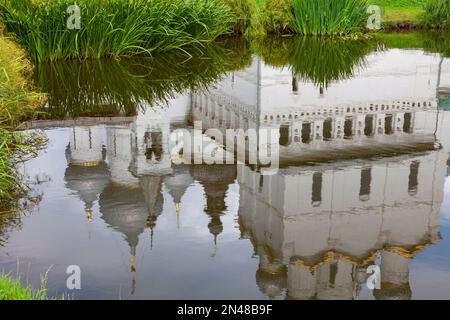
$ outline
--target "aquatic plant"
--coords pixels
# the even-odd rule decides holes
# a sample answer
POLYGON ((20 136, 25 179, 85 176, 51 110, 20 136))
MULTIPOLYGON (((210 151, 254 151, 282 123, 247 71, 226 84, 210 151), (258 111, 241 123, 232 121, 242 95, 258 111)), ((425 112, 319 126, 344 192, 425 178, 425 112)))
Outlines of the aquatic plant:
POLYGON ((41 90, 48 93, 48 102, 41 117, 60 118, 87 116, 131 116, 136 114, 139 108, 152 107, 158 107, 176 94, 190 90, 203 90, 220 78, 227 71, 236 70, 251 64, 251 56, 245 41, 230 38, 220 43, 204 47, 201 51, 195 48, 185 48, 186 52, 173 52, 148 58, 126 59, 119 61, 107 59, 87 61, 51 62, 38 65, 37 72, 37 82, 41 90))
POLYGON ((292 17, 290 13, 292 5, 292 0, 254 0, 254 12, 251 18, 252 36, 260 36, 268 34, 277 34, 292 33, 292 17))
POLYGON ((434 27, 441 28, 450 28, 450 0, 429 0, 424 4, 425 12, 423 18, 425 23, 434 27))
POLYGON ((3 18, 7 31, 14 33, 19 41, 28 51, 33 60, 38 61, 65 59, 99 58, 105 56, 113 56, 150 55, 155 52, 182 48, 188 45, 200 45, 213 40, 227 32, 232 22, 232 15, 229 7, 219 0, 103 0, 99 1, 79 0, 75 3, 80 9, 80 29, 67 29, 67 21, 71 16, 67 12, 68 8, 73 5, 73 0, 20 0, 0 0, 0 13, 3 18))
POLYGON ((224 4, 225 4, 229 7, 233 14, 233 21, 231 29, 233 33, 238 34, 244 34, 249 30, 251 22, 250 20, 253 13, 254 7, 254 0, 222 0, 224 4))
POLYGON ((290 68, 292 72, 293 77, 307 82, 311 82, 318 86, 325 88, 329 86, 331 82, 351 78, 356 70, 365 67, 365 57, 372 51, 376 49, 376 43, 369 41, 349 40, 351 39, 344 40, 332 38, 304 37, 298 37, 281 38, 277 37, 266 38, 264 41, 256 41, 252 42, 252 48, 263 60, 266 63, 273 66, 290 68))
POLYGON ((366 0, 293 0, 293 7, 292 11, 293 17, 293 28, 297 33, 305 35, 346 35, 356 33, 363 31, 369 16, 367 12, 368 4, 366 0))
POLYGON ((317 39, 300 38, 295 42, 291 58, 292 72, 298 78, 310 81, 319 86, 327 88, 332 81, 343 80, 351 78, 356 70, 365 67, 366 63, 365 56, 375 49, 371 41, 341 40, 331 38, 317 39))

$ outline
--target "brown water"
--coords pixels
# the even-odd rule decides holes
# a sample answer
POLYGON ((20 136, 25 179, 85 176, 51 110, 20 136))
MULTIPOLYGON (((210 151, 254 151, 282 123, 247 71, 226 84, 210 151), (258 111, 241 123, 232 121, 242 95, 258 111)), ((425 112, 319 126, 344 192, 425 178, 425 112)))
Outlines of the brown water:
MULTIPOLYGON (((48 118, 28 124, 28 129, 44 131, 49 144, 37 157, 25 163, 21 169, 35 203, 20 212, 0 216, 0 268, 14 273, 17 268, 37 287, 40 275, 47 271, 49 295, 69 294, 78 299, 392 299, 450 298, 450 182, 447 178, 449 170, 450 126, 450 60, 432 46, 392 45, 388 36, 383 49, 372 43, 324 43, 290 39, 269 41, 251 50, 246 43, 225 43, 206 55, 188 60, 177 55, 146 61, 75 63, 39 67, 37 80, 49 94, 48 118), (180 128, 192 129, 194 121, 202 121, 203 128, 234 129, 270 128, 279 132, 280 168, 268 176, 259 165, 177 165, 172 162, 168 141, 171 133, 180 128), (381 289, 371 291, 366 287, 367 267, 374 264, 381 266, 381 289), (81 290, 68 290, 66 268, 77 264, 81 270, 81 290)), ((205 132, 203 144, 216 144, 205 132)))

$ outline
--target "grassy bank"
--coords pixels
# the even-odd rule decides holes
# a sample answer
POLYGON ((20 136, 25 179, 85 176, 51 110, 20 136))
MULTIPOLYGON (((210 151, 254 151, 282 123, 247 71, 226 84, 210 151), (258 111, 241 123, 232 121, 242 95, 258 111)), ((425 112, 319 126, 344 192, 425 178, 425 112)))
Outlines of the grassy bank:
POLYGON ((450 0, 371 0, 370 2, 381 7, 383 23, 385 27, 403 27, 412 28, 412 27, 433 29, 446 28, 450 28, 450 0))
POLYGON ((428 0, 373 0, 369 2, 373 3, 372 4, 380 6, 382 10, 382 16, 383 24, 388 26, 399 25, 407 23, 414 25, 422 24, 422 16, 424 13, 424 9, 423 4, 428 0))
POLYGON ((382 26, 387 29, 394 28, 408 29, 413 28, 436 28, 449 27, 449 15, 450 11, 449 0, 369 0, 365 1, 347 0, 223 0, 232 10, 235 18, 234 31, 254 36, 269 34, 284 34, 288 33, 322 35, 347 35, 365 31, 368 16, 366 12, 369 5, 376 5, 380 7, 382 16, 382 26))
POLYGON ((9 39, 3 36, 0 23, 0 212, 8 208, 10 203, 21 189, 15 170, 15 165, 19 158, 25 157, 34 152, 34 148, 39 139, 35 136, 27 134, 22 134, 13 132, 19 127, 21 121, 30 117, 34 114, 34 107, 44 102, 44 96, 33 92, 30 83, 30 74, 33 67, 26 58, 25 52, 9 39))
POLYGON ((79 29, 72 30, 67 27, 67 21, 74 21, 66 10, 73 4, 73 0, 0 0, 0 14, 4 20, 8 31, 14 33, 19 41, 30 53, 32 59, 39 62, 48 60, 96 58, 107 56, 113 57, 139 55, 149 55, 174 49, 182 50, 188 46, 205 44, 230 33, 241 34, 254 37, 269 34, 295 34, 324 36, 336 36, 360 34, 365 32, 369 14, 367 10, 370 5, 379 5, 382 10, 382 17, 385 25, 398 25, 443 26, 448 25, 448 0, 356 0, 80 0, 76 2, 80 10, 79 29), (424 5, 428 1, 433 4, 424 5))
POLYGON ((115 57, 148 54, 182 48, 189 45, 200 44, 213 41, 219 36, 227 33, 232 23, 231 10, 220 0, 81 0, 75 1, 80 9, 80 29, 67 29, 68 21, 74 21, 67 12, 68 8, 74 4, 74 0, 0 0, 0 8, 7 30, 14 33, 19 41, 29 52, 32 60, 39 61, 76 58, 81 59, 93 57, 97 58, 107 56, 115 57))
POLYGON ((41 281, 40 289, 36 290, 29 285, 25 286, 22 285, 21 277, 13 277, 7 274, 0 274, 0 300, 43 300, 47 299, 45 284, 44 280, 41 281))
POLYGON ((366 0, 254 0, 222 0, 232 9, 234 20, 234 27, 233 31, 252 36, 262 36, 268 34, 290 34, 313 35, 326 35, 330 36, 341 35, 345 35, 363 32, 368 19, 367 8, 369 4, 366 0))

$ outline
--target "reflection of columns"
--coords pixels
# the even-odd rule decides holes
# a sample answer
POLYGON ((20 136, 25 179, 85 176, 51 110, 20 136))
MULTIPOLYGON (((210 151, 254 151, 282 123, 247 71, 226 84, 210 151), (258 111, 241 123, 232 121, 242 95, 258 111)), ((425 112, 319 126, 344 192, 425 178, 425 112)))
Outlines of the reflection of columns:
POLYGON ((318 290, 317 295, 318 299, 323 300, 337 299, 342 300, 353 299, 354 280, 353 279, 353 265, 348 261, 338 260, 336 261, 328 262, 318 267, 317 271, 318 283, 318 290))
POLYGON ((111 179, 114 183, 124 185, 137 185, 138 181, 131 173, 129 169, 132 155, 131 144, 131 131, 129 127, 120 127, 107 127, 107 155, 111 173, 111 179))
POLYGON ((396 285, 396 286, 409 285, 409 266, 410 258, 401 255, 390 251, 383 251, 381 255, 381 277, 382 283, 396 285))
POLYGON ((323 139, 323 120, 315 120, 313 124, 313 139, 315 140, 319 140, 319 141, 323 139))
POLYGON ((336 116, 334 119, 334 127, 333 125, 334 130, 333 134, 333 138, 337 139, 341 139, 343 137, 344 131, 344 126, 345 118, 336 116))
POLYGON ((373 294, 376 299, 382 299, 407 300, 411 299, 412 292, 409 283, 409 266, 410 258, 391 251, 383 251, 381 255, 381 289, 374 290, 373 294))
POLYGON ((292 140, 291 142, 297 143, 301 141, 302 122, 298 121, 295 121, 291 126, 291 134, 292 140))
POLYGON ((133 153, 132 170, 134 174, 138 176, 150 174, 166 174, 171 172, 171 162, 169 146, 170 132, 170 122, 155 111, 151 110, 147 110, 144 114, 139 114, 132 128, 132 143, 133 153))
POLYGON ((401 132, 403 131, 404 121, 404 113, 397 113, 393 115, 395 123, 394 124, 395 132, 401 132))
POLYGON ((374 115, 375 121, 375 131, 372 133, 376 135, 380 134, 384 134, 385 130, 385 114, 379 113, 378 113, 374 115))
POLYGON ((355 125, 354 123, 355 133, 356 135, 360 136, 364 134, 365 126, 365 116, 363 115, 357 115, 355 118, 355 125))
POLYGON ((316 294, 316 273, 312 271, 308 268, 304 266, 294 263, 290 263, 288 269, 288 298, 293 299, 305 300, 314 298, 316 294))
POLYGON ((102 127, 74 127, 70 132, 70 163, 76 165, 81 165, 86 166, 97 165, 103 161, 103 154, 102 131, 102 127))

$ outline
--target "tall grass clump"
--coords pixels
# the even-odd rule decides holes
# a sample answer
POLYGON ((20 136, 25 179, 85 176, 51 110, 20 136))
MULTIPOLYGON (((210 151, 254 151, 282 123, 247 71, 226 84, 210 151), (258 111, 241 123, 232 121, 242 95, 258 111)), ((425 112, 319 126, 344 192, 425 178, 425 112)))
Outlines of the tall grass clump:
POLYGON ((254 0, 222 0, 224 4, 228 6, 232 12, 232 24, 231 31, 236 34, 245 34, 249 30, 251 22, 251 17, 253 13, 254 7, 254 0))
POLYGON ((65 59, 99 58, 105 56, 124 56, 148 54, 175 49, 180 49, 185 46, 209 42, 228 32, 232 22, 231 9, 220 0, 77 0, 81 15, 81 28, 73 30, 67 29, 67 21, 70 16, 67 12, 68 7, 74 4, 74 0, 0 0, 0 13, 4 20, 7 31, 15 33, 19 42, 28 50, 33 60, 38 61, 65 59))
POLYGON ((450 28, 450 0, 430 0, 424 4, 425 12, 423 18, 426 24, 439 28, 450 28))
POLYGON ((40 289, 35 289, 29 285, 23 286, 22 282, 20 277, 13 277, 9 274, 0 274, 0 301, 3 300, 47 300, 46 285, 46 278, 42 277, 41 276, 40 289))
POLYGON ((249 37, 259 37, 268 34, 281 34, 292 33, 292 15, 291 17, 292 0, 221 0, 228 6, 229 6, 233 14, 233 25, 232 30, 236 33, 245 35, 249 37))
POLYGON ((32 67, 30 63, 26 58, 26 53, 10 40, 2 35, 2 27, 0 21, 0 212, 9 210, 12 201, 20 194, 23 189, 19 179, 17 176, 16 167, 17 162, 26 157, 34 154, 35 148, 42 137, 35 135, 15 132, 22 121, 35 115, 35 107, 42 104, 45 98, 43 95, 33 92, 30 79, 32 67))
POLYGON ((368 4, 367 0, 293 0, 293 7, 292 11, 293 17, 293 27, 298 34, 318 36, 325 35, 333 36, 338 35, 345 35, 357 33, 363 31, 369 16, 367 12, 368 4))

